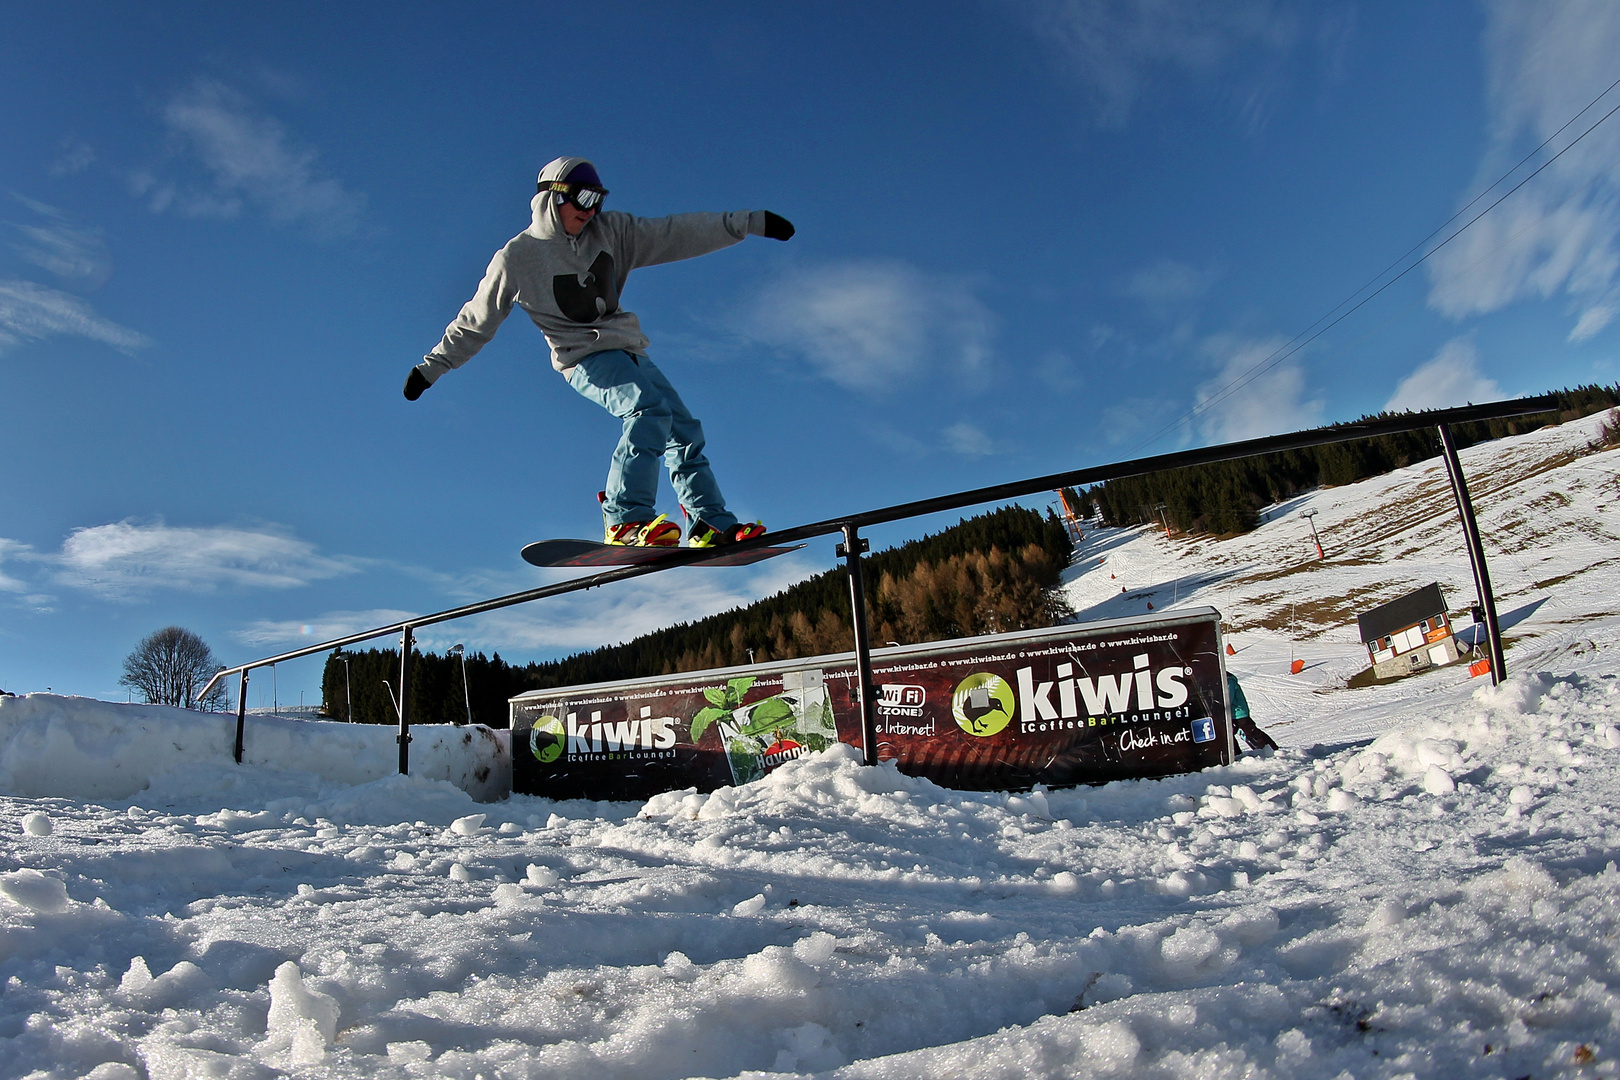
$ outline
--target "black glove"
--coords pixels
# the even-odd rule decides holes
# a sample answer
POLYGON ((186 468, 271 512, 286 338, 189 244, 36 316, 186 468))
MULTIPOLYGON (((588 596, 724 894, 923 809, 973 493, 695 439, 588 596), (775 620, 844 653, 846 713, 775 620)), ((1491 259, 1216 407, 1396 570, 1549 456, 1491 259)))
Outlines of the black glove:
POLYGON ((764 228, 763 235, 768 238, 780 241, 785 241, 791 238, 795 233, 795 228, 788 220, 770 211, 764 211, 764 228))
POLYGON ((416 401, 426 389, 431 385, 418 368, 413 366, 404 386, 404 395, 407 400, 416 401))

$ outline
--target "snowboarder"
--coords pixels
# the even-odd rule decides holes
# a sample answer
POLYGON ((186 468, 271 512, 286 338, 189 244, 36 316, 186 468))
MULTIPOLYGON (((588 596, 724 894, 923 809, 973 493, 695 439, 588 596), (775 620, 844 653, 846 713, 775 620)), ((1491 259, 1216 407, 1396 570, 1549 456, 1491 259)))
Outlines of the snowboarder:
POLYGON ((551 363, 572 388, 622 421, 622 431, 600 499, 607 544, 669 546, 679 544, 681 527, 655 512, 659 460, 667 464, 675 493, 690 522, 688 546, 708 547, 750 539, 766 532, 762 523, 740 523, 728 510, 704 453, 705 439, 700 424, 647 354, 649 344, 636 316, 619 305, 630 270, 707 254, 757 234, 784 242, 795 234, 791 222, 769 211, 682 214, 647 219, 600 209, 607 192, 592 162, 579 157, 559 157, 539 172, 531 225, 494 255, 476 293, 447 328, 441 342, 410 371, 403 393, 412 402, 447 371, 464 365, 490 340, 515 303, 526 311, 551 347, 551 363))
POLYGON ((1227 684, 1234 724, 1251 751, 1258 751, 1264 749, 1278 750, 1278 744, 1253 721, 1246 697, 1236 677, 1230 672, 1226 672, 1227 684))

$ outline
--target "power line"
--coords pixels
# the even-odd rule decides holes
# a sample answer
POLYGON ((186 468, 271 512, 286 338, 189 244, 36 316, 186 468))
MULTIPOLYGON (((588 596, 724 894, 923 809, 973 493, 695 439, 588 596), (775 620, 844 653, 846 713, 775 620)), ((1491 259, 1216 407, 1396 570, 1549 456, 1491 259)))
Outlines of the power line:
POLYGON ((1205 405, 1215 403, 1299 351, 1411 272, 1444 247, 1559 158, 1599 125, 1620 109, 1617 105, 1556 155, 1527 176, 1490 205, 1383 285, 1294 347, 1261 363, 1206 401, 1205 405))
MULTIPOLYGON (((1609 93, 1620 85, 1619 78, 1540 144, 1517 162, 1500 177, 1481 191, 1465 205, 1351 294, 1321 318, 1327 318, 1382 277, 1433 238, 1536 156, 1609 93)), ((1306 332, 1323 320, 1319 319, 1306 328, 1306 332)))
MULTIPOLYGON (((1446 275, 1437 277, 1432 281, 1437 285, 1444 284, 1464 277, 1483 262, 1508 247, 1540 222, 1532 219, 1498 242, 1488 250, 1477 255, 1475 259, 1459 269, 1455 269, 1446 275)), ((1424 304, 1426 299, 1420 296, 1385 317, 1384 321, 1370 328, 1357 337, 1349 340, 1346 344, 1356 345, 1368 340, 1389 325, 1396 318, 1424 304)), ((1571 193, 1571 198, 1583 196, 1604 177, 1600 172, 1571 193)))
POLYGON ((1620 109, 1620 104, 1614 107, 1558 152, 1452 233, 1375 290, 1335 317, 1334 313, 1352 301, 1462 215, 1526 164, 1620 84, 1618 78, 1538 146, 1439 226, 1322 316, 1223 387, 1135 446, 1133 452, 1151 444, 1237 391, 1298 352, 1410 273, 1564 155, 1620 109))

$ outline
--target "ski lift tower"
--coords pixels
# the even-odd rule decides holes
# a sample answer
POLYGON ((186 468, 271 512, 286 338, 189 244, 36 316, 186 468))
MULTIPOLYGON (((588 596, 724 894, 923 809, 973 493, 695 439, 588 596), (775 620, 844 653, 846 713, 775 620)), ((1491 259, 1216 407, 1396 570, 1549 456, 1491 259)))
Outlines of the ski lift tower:
POLYGON ((1071 541, 1078 544, 1082 538, 1080 507, 1078 500, 1078 493, 1068 488, 1059 488, 1056 492, 1059 497, 1059 504, 1062 509, 1062 521, 1071 541))
POLYGON ((1315 508, 1304 512, 1302 516, 1306 518, 1310 526, 1314 543, 1319 556, 1319 560, 1325 560, 1325 555, 1314 524, 1314 517, 1319 513, 1315 508))

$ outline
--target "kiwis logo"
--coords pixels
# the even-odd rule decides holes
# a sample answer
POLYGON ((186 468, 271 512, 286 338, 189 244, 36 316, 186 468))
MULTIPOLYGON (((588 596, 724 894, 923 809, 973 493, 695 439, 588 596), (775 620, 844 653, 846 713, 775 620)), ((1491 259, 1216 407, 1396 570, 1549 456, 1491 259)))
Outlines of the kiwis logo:
POLYGON ((545 715, 536 719, 530 732, 529 743, 531 752, 537 761, 546 764, 554 763, 562 757, 565 747, 565 727, 561 720, 553 716, 545 715))
POLYGON ((994 674, 980 672, 971 675, 958 684, 952 696, 952 710, 955 721, 962 730, 977 737, 990 737, 1002 731, 1012 720, 1016 704, 1014 691, 1004 678, 994 674))

